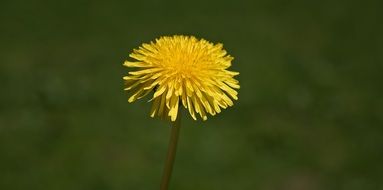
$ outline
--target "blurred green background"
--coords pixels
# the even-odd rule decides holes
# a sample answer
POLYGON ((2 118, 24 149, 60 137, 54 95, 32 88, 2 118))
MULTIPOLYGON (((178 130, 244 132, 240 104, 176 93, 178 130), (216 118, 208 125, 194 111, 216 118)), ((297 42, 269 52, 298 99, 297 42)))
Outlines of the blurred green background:
POLYGON ((185 1, 167 0, 127 1, 95 1, 73 0, 62 1, 24 0, 1 0, 0 8, 0 190, 141 190, 159 189, 170 129, 168 123, 149 117, 150 104, 144 101, 128 104, 122 78, 129 70, 121 65, 133 49, 162 35, 183 34, 205 38, 213 42, 223 42, 227 51, 235 57, 231 70, 240 71, 239 101, 231 108, 205 122, 195 122, 188 116, 183 118, 183 124, 171 189, 186 190, 372 190, 383 189, 383 76, 383 52, 382 1, 306 1, 302 0, 206 1, 201 0, 185 1))

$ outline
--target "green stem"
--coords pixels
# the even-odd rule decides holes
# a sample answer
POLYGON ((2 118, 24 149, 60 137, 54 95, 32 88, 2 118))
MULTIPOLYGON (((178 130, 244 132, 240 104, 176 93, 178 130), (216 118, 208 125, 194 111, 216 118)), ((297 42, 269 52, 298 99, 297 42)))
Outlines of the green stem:
POLYGON ((161 185, 161 190, 168 190, 170 180, 174 163, 175 158, 176 154, 177 143, 178 141, 179 133, 181 125, 181 112, 179 109, 178 113, 178 117, 177 115, 176 121, 172 122, 171 132, 170 139, 167 156, 164 169, 163 171, 163 175, 161 185))

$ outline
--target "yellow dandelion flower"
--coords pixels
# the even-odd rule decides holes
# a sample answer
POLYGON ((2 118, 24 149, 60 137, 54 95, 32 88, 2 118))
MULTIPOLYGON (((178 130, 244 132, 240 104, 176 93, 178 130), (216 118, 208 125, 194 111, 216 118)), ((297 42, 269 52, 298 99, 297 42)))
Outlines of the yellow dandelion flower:
POLYGON ((164 118, 170 118, 172 122, 176 120, 180 103, 187 109, 194 120, 198 119, 196 116, 198 113, 203 120, 207 120, 207 113, 214 115, 221 112, 221 108, 226 108, 233 105, 232 99, 237 100, 237 91, 235 90, 240 88, 239 83, 234 77, 240 73, 226 70, 231 66, 232 58, 223 48, 222 44, 214 44, 202 39, 198 39, 193 36, 165 36, 155 40, 155 42, 145 43, 129 55, 135 61, 125 61, 124 66, 137 68, 137 70, 129 72, 129 75, 123 78, 126 86, 125 90, 130 91, 132 94, 128 101, 132 102, 145 96, 154 91, 153 97, 149 100, 153 102, 150 114, 151 118, 157 116, 164 118))

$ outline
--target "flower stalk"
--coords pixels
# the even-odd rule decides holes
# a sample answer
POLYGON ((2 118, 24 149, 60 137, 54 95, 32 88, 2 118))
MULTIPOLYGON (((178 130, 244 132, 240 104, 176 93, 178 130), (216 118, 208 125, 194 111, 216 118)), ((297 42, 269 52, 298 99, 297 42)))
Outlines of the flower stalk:
POLYGON ((165 163, 161 185, 161 190, 168 190, 169 185, 173 168, 175 159, 177 146, 178 142, 180 129, 181 125, 181 112, 180 110, 176 119, 172 124, 171 129, 170 139, 167 156, 165 163))

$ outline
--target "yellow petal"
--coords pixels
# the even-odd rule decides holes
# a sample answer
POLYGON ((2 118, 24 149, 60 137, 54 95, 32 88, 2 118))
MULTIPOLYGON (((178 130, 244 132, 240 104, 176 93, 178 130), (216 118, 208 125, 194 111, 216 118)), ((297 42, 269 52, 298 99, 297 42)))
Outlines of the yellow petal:
POLYGON ((170 103, 170 107, 169 116, 171 117, 171 121, 175 121, 177 117, 178 112, 179 98, 178 96, 173 95, 171 98, 170 103))
POLYGON ((144 62, 135 62, 125 61, 123 65, 127 67, 154 67, 150 64, 148 64, 144 62))

